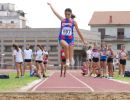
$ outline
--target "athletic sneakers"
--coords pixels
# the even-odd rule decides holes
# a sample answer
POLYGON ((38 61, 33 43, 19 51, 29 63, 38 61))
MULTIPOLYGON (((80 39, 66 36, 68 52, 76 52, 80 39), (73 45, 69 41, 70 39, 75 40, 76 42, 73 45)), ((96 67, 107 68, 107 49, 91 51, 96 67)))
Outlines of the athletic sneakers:
POLYGON ((73 58, 72 58, 70 62, 71 66, 74 66, 75 62, 73 58))
POLYGON ((108 79, 113 79, 113 77, 108 77, 108 79))
POLYGON ((70 64, 69 60, 67 58, 65 66, 69 66, 70 64))

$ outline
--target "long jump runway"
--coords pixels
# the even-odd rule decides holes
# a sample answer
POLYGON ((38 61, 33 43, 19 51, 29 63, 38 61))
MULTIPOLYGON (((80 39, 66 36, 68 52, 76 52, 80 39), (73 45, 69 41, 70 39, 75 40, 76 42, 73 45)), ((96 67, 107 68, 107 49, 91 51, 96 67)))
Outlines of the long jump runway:
POLYGON ((31 91, 49 92, 130 92, 130 84, 126 84, 113 81, 114 80, 110 80, 103 78, 98 78, 88 77, 84 77, 82 76, 80 71, 68 71, 66 77, 60 77, 60 73, 59 71, 55 71, 50 77, 44 80, 32 88, 31 91))

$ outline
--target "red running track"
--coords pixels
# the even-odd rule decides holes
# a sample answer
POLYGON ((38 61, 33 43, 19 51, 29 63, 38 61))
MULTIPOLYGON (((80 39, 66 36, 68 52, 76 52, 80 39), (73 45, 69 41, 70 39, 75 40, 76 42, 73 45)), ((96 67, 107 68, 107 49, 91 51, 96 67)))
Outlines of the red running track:
POLYGON ((44 80, 31 89, 31 91, 35 91, 52 92, 125 92, 129 91, 130 93, 130 84, 126 84, 117 82, 103 78, 84 77, 81 75, 80 71, 68 71, 68 72, 65 78, 64 77, 60 77, 60 73, 59 71, 55 71, 49 78, 44 80))

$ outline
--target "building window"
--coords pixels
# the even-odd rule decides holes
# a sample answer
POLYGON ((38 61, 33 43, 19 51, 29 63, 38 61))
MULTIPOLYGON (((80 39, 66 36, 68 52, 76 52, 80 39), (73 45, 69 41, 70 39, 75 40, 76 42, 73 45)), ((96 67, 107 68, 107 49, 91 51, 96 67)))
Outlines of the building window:
POLYGON ((57 42, 57 40, 49 40, 49 42, 57 42))
POLYGON ((4 22, 0 21, 0 25, 1 24, 4 22))
POLYGON ((15 42, 24 42, 24 40, 15 40, 15 42))
POLYGON ((11 21, 11 24, 14 24, 14 21, 11 21))
POLYGON ((12 59, 5 59, 4 62, 12 62, 12 59))
POLYGON ((35 42, 35 40, 26 40, 26 42, 35 42))
POLYGON ((5 57, 12 57, 12 54, 6 54, 5 57))
POLYGON ((104 39, 105 37, 105 28, 99 28, 98 31, 99 32, 101 33, 101 39, 104 39))
POLYGON ((46 42, 46 40, 37 40, 37 42, 46 42))
POLYGON ((55 52, 59 51, 57 50, 57 46, 50 46, 50 51, 55 52))
POLYGON ((4 46, 5 50, 4 48, 4 52, 11 52, 12 50, 12 46, 4 46))
POLYGON ((121 50, 121 46, 124 44, 117 44, 117 50, 121 50))
POLYGON ((4 42, 9 43, 13 42, 11 41, 13 40, 4 40, 4 42))
POLYGON ((124 28, 118 28, 117 31, 117 39, 124 39, 124 28))

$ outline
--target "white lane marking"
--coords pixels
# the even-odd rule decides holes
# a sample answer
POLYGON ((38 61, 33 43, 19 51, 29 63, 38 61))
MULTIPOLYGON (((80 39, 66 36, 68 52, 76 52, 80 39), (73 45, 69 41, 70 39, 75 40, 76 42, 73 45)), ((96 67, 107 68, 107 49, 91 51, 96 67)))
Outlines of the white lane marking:
POLYGON ((107 79, 109 80, 120 83, 125 84, 126 84, 130 85, 130 83, 128 82, 123 81, 114 79, 107 79))
POLYGON ((24 92, 25 90, 25 92, 28 91, 37 84, 41 82, 43 80, 39 79, 37 80, 36 80, 31 83, 27 84, 28 85, 23 87, 19 90, 22 91, 24 92))
POLYGON ((31 90, 33 92, 42 84, 48 80, 55 72, 53 72, 49 77, 42 81, 31 90))
POLYGON ((49 89, 47 88, 52 89, 65 89, 63 88, 68 89, 72 89, 70 88, 74 89, 72 88, 76 89, 75 88, 79 89, 82 88, 87 89, 89 87, 43 87, 45 88, 49 89))
POLYGON ((84 82, 80 80, 69 72, 70 75, 78 81, 84 85, 88 88, 93 92, 94 92, 94 89, 84 82))

